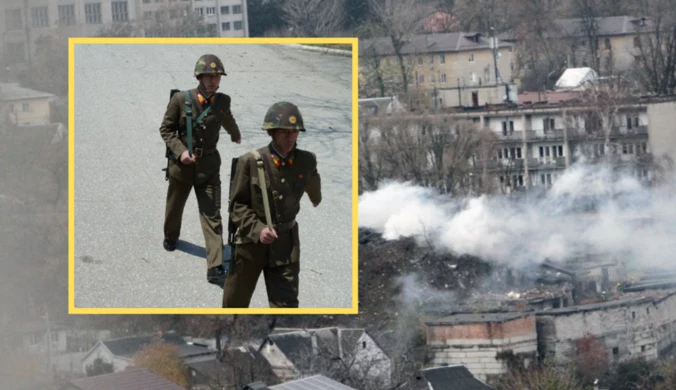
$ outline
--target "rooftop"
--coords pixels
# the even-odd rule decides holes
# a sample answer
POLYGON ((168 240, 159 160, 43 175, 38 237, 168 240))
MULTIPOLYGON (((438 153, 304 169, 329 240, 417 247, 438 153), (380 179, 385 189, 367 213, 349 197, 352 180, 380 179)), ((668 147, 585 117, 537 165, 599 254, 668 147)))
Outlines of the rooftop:
POLYGON ((0 101, 4 101, 23 100, 28 99, 51 98, 56 97, 55 95, 48 93, 34 90, 22 87, 17 83, 0 83, 0 101))
POLYGON ((278 385, 270 386, 269 389, 276 390, 356 390, 353 388, 342 384, 322 375, 316 375, 308 377, 283 383, 278 385))
POLYGON ((425 323, 427 325, 454 325, 478 323, 501 323, 510 321, 531 316, 534 314, 533 313, 505 312, 496 312, 494 313, 459 313, 450 315, 437 320, 430 321, 425 323))
POLYGON ((183 388, 168 380, 145 369, 129 369, 118 373, 106 374, 78 379, 70 382, 64 389, 94 390, 180 390, 183 388))
POLYGON ((431 390, 491 390, 492 388, 475 378, 467 368, 463 365, 452 365, 454 366, 437 367, 424 369, 420 371, 420 375, 424 377, 428 381, 431 390))
POLYGON ((537 312, 536 314, 541 316, 558 315, 564 315, 601 310, 646 303, 658 303, 676 294, 676 290, 670 290, 666 292, 662 291, 657 291, 637 293, 626 293, 620 298, 615 300, 568 307, 555 309, 549 309, 537 312))
MULTIPOLYGON (((485 37, 481 34, 472 32, 453 32, 451 33, 427 34, 414 35, 402 48, 401 53, 407 55, 411 54, 418 55, 423 55, 431 53, 438 53, 457 52, 480 49, 489 50, 491 49, 489 37, 485 37)), ((378 55, 395 55, 394 49, 390 38, 377 38, 364 40, 360 45, 364 48, 360 50, 360 55, 374 52, 378 55)), ((500 42, 499 47, 507 48, 512 46, 510 43, 500 42)))

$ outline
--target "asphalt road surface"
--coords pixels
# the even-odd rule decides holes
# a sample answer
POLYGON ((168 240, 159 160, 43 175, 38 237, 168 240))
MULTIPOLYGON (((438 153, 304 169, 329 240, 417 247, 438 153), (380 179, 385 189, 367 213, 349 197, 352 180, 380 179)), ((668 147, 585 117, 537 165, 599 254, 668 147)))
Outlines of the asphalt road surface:
MULTIPOLYGON (((232 96, 232 110, 242 132, 242 145, 233 144, 223 128, 218 147, 222 157, 221 179, 223 184, 222 212, 226 234, 227 198, 231 159, 270 142, 270 138, 261 127, 267 108, 276 101, 287 100, 299 105, 308 131, 299 135, 299 147, 316 153, 322 182, 323 200, 319 207, 313 208, 307 196, 303 197, 298 218, 302 251, 299 300, 301 307, 350 308, 352 296, 352 202, 351 58, 303 50, 297 47, 278 45, 112 45, 75 45, 75 279, 75 308, 221 308, 223 289, 207 282, 204 243, 194 191, 186 203, 179 247, 175 252, 166 252, 162 246, 167 183, 161 169, 166 167, 165 148, 159 130, 172 88, 187 89, 198 85, 192 71, 199 56, 206 53, 216 54, 223 60, 227 75, 223 77, 219 91, 232 96)), ((250 307, 269 307, 262 274, 250 307)))

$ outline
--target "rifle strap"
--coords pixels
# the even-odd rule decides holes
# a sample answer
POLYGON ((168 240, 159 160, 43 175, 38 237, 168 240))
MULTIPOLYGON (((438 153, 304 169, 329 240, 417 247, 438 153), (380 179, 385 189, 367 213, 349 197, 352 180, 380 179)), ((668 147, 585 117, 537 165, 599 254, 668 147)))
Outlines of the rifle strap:
POLYGON ((264 165, 263 160, 260 154, 256 149, 252 153, 256 159, 256 163, 258 172, 259 179, 261 183, 264 206, 266 218, 266 224, 269 230, 273 231, 268 195, 267 187, 265 178, 264 165))
MULTIPOLYGON (((185 101, 186 118, 187 130, 188 146, 189 156, 192 157, 192 150, 193 152, 192 143, 192 107, 189 90, 184 91, 185 101)), ((196 123, 200 122, 208 113, 211 109, 211 106, 208 106, 196 119, 196 123)))

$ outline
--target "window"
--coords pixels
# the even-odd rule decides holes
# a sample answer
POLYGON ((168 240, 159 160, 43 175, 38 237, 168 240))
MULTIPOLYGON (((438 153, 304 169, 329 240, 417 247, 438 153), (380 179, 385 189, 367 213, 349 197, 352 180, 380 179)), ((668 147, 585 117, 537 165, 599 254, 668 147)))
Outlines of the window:
POLYGON ((413 66, 411 65, 413 64, 411 56, 408 56, 407 59, 407 63, 409 66, 413 66))
POLYGON ((64 25, 71 25, 75 23, 75 5, 58 5, 59 24, 64 25))
POLYGON ((435 76, 433 75, 431 75, 430 80, 430 84, 434 84, 435 82, 435 76))
POLYGON ((445 62, 445 56, 446 55, 442 54, 439 56, 439 60, 440 64, 444 64, 445 62))
POLYGON ((222 15, 229 14, 230 12, 229 6, 221 6, 220 9, 220 11, 222 15))
POLYGON ((634 312, 632 312, 632 319, 635 319, 636 317, 636 313, 634 312))
POLYGON ((519 159, 523 158, 522 157, 522 152, 521 154, 522 149, 520 148, 521 147, 517 148, 517 154, 516 158, 519 159))
POLYGON ((233 5, 232 8, 233 14, 241 14, 242 12, 242 6, 240 5, 233 5))
POLYGON ((423 84, 424 82, 424 77, 423 75, 419 75, 418 78, 418 82, 419 84, 423 84))
POLYGON ((429 65, 433 65, 434 63, 434 56, 430 55, 428 59, 428 63, 429 65))
POLYGON ((128 10, 128 5, 127 1, 111 1, 112 15, 112 21, 126 21, 129 19, 128 10))
POLYGON ((85 5, 85 19, 87 24, 102 24, 101 17, 101 3, 89 3, 85 5))
POLYGON ((628 129, 637 128, 639 127, 639 117, 637 116, 627 116, 626 119, 627 123, 627 127, 628 129))
POLYGON ((199 7, 197 8, 195 8, 195 13, 199 15, 203 15, 204 13, 204 12, 203 8, 199 7))
POLYGON ((611 43, 609 38, 605 38, 605 49, 610 50, 611 50, 611 43))
POLYGON ((31 9, 32 23, 32 27, 46 27, 49 25, 48 12, 48 7, 34 7, 31 9))
POLYGON ((440 79, 441 83, 446 83, 446 74, 441 74, 440 79))
POLYGON ((614 357, 617 357, 619 354, 619 348, 617 347, 613 347, 612 349, 612 353, 614 357))
POLYGON ((216 7, 207 7, 206 10, 207 15, 215 15, 216 13, 216 7))
POLYGON ((143 15, 145 20, 150 20, 152 17, 152 11, 144 11, 144 15, 143 15))
POLYGON ((241 21, 235 21, 234 24, 234 29, 237 30, 242 30, 243 28, 243 22, 241 21))
POLYGON ((558 153, 559 157, 563 157, 563 147, 564 146, 560 145, 558 147, 558 153))
POLYGON ((640 38, 638 37, 634 37, 633 39, 633 43, 634 47, 639 47, 640 45, 640 38))
POLYGON ((9 9, 5 10, 5 25, 7 30, 14 30, 23 28, 22 21, 22 17, 21 8, 15 9, 9 9))
POLYGON ((417 59, 417 61, 418 65, 422 65, 423 63, 423 59, 420 55, 417 59))
POLYGON ((30 108, 29 103, 22 103, 22 111, 25 112, 29 112, 30 110, 30 108))
POLYGON ((642 345, 641 348, 641 352, 645 352, 645 345, 642 345))
POLYGON ((230 23, 228 22, 223 22, 225 23, 221 23, 221 27, 222 31, 226 31, 230 30, 230 23))
POLYGON ((513 134, 514 130, 514 122, 512 121, 504 121, 502 122, 503 134, 504 136, 511 135, 513 134))
POLYGON ((474 53, 470 53, 469 56, 469 62, 472 63, 474 62, 474 53))
POLYGON ((363 341, 362 344, 362 348, 365 349, 367 345, 366 341, 363 341))
POLYGON ((544 118, 543 121, 543 127, 544 131, 550 130, 554 130, 555 128, 555 119, 553 118, 544 118))

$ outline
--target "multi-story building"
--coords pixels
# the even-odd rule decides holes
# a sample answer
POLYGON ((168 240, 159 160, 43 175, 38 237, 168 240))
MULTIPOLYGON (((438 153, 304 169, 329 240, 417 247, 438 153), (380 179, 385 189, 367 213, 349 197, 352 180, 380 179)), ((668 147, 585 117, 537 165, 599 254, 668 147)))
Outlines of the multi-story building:
POLYGON ((0 4, 0 32, 1 36, 0 51, 2 69, 13 68, 30 67, 36 48, 37 41, 43 36, 57 32, 61 37, 82 36, 98 36, 102 29, 114 23, 123 23, 127 22, 140 26, 138 35, 144 36, 143 21, 154 20, 161 23, 179 19, 191 10, 204 17, 203 22, 210 26, 214 36, 248 37, 248 29, 246 0, 2 0, 0 4))
POLYGON ((204 17, 204 22, 214 30, 218 36, 225 37, 249 37, 249 32, 247 6, 246 0, 191 0, 193 3, 193 7, 196 13, 204 17))
MULTIPOLYGON (((403 64, 407 77, 408 90, 422 91, 429 96, 436 107, 469 106, 481 106, 487 104, 502 104, 508 96, 513 101, 516 97, 516 90, 512 84, 512 45, 475 33, 443 33, 413 36, 401 49, 403 64)), ((377 93, 377 87, 368 81, 374 79, 373 74, 378 72, 381 76, 383 83, 394 89, 403 85, 402 60, 396 55, 390 38, 377 38, 360 43, 360 82, 362 86, 360 93, 365 97, 374 97, 377 93)))
MULTIPOLYGON (((568 67, 590 67, 601 75, 630 69, 635 62, 635 56, 640 54, 640 46, 639 35, 654 32, 654 26, 650 19, 627 16, 614 16, 610 17, 598 17, 591 19, 572 18, 566 19, 556 19, 547 33, 544 34, 545 38, 555 40, 562 44, 568 67)), ((501 40, 518 45, 518 40, 514 34, 507 32, 500 35, 501 40)))

